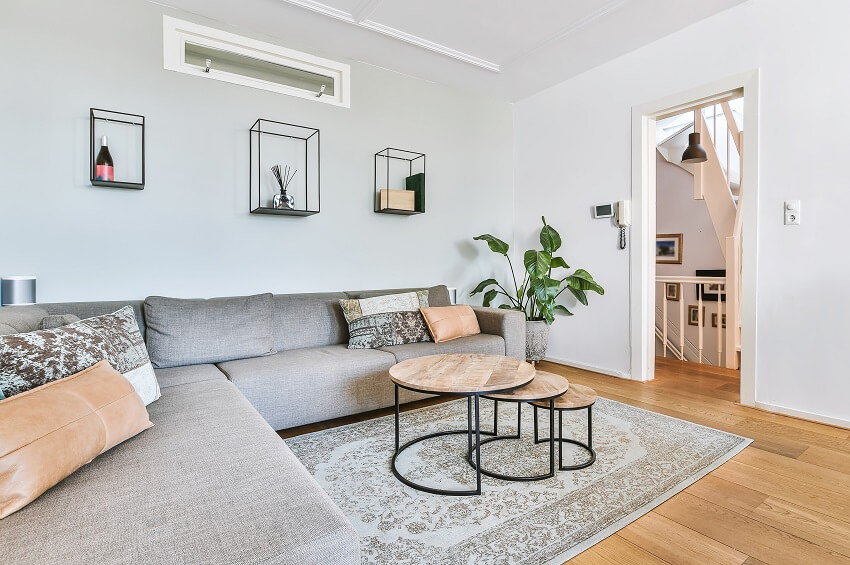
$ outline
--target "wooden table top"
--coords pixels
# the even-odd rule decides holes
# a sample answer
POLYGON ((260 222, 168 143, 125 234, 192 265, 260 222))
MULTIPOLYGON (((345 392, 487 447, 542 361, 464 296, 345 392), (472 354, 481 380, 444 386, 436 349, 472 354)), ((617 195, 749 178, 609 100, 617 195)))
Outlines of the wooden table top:
POLYGON ((523 402, 545 400, 548 407, 548 399, 559 396, 565 393, 570 386, 569 381, 562 376, 551 373, 537 370, 533 379, 530 383, 507 392, 490 394, 486 395, 487 399, 517 402, 523 402))
POLYGON ((390 368, 389 373, 392 381, 402 386, 423 392, 455 394, 471 394, 501 391, 525 385, 534 379, 535 369, 531 364, 514 358, 496 355, 470 354, 445 354, 413 358, 397 364, 390 368))
MULTIPOLYGON (((575 409, 584 408, 594 404, 598 396, 596 392, 591 388, 587 386, 574 383, 571 383, 567 392, 555 399, 554 404, 555 409, 575 409)), ((534 405, 545 408, 549 407, 549 401, 533 402, 534 405)))

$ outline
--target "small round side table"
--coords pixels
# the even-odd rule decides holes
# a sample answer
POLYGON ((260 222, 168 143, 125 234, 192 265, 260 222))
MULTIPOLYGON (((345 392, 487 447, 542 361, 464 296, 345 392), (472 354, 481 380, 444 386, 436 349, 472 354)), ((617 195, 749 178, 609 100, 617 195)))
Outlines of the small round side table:
MULTIPOLYGON (((542 371, 536 371, 533 380, 529 383, 521 387, 505 392, 484 394, 483 397, 494 401, 494 421, 493 430, 494 436, 481 440, 481 445, 496 441, 510 439, 519 439, 521 435, 521 405, 526 402, 539 402, 550 408, 550 425, 554 428, 554 411, 556 398, 565 393, 571 384, 562 376, 542 371), (515 435, 497 435, 498 407, 500 401, 517 403, 517 431, 515 435)), ((484 469, 479 456, 477 462, 473 460, 473 454, 471 448, 467 454, 467 460, 472 467, 487 476, 503 480, 514 481, 537 481, 555 476, 554 447, 555 439, 551 437, 549 453, 549 472, 543 474, 527 476, 517 476, 504 474, 484 469)))
POLYGON ((596 459, 596 453, 592 446, 592 407, 598 397, 597 393, 589 387, 583 385, 572 383, 566 393, 556 398, 551 402, 534 402, 534 443, 540 443, 552 440, 554 435, 553 430, 553 412, 557 410, 558 416, 559 470, 563 471, 583 469, 593 464, 596 459), (586 443, 571 439, 564 439, 563 434, 563 412, 580 410, 587 409, 588 438, 586 443), (563 447, 564 443, 576 445, 587 451, 590 457, 586 462, 574 465, 563 465, 563 447), (538 427, 538 408, 550 409, 550 438, 539 438, 538 427))

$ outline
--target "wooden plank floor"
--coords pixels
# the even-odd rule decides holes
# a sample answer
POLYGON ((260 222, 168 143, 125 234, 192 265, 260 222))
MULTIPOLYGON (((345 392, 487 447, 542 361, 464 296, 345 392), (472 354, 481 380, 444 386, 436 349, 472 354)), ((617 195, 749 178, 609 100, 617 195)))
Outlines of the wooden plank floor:
MULTIPOLYGON (((659 358, 654 382, 640 383, 544 362, 538 368, 566 376, 570 381, 594 387, 600 396, 755 439, 753 443, 729 462, 625 528, 569 561, 576 564, 628 565, 643 564, 811 564, 850 563, 850 430, 782 416, 738 405, 738 372, 659 358)), ((284 438, 392 413, 391 408, 278 432, 284 438)), ((405 406, 408 410, 441 401, 436 399, 405 406)))
POLYGON ((753 443, 732 460, 628 526, 571 560, 575 565, 659 563, 682 564, 850 564, 850 430, 805 421, 739 406, 738 372, 663 359, 658 359, 655 380, 644 384, 544 362, 537 368, 565 375, 570 381, 592 386, 600 396, 755 439, 753 443))

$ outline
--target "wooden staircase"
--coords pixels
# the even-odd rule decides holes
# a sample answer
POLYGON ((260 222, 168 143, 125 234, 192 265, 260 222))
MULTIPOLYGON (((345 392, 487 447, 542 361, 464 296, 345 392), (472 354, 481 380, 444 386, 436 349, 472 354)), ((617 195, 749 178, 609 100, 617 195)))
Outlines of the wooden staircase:
MULTIPOLYGON (((707 161, 697 164, 684 165, 663 151, 659 151, 668 161, 684 168, 694 175, 694 198, 705 202, 713 228, 726 264, 726 278, 725 282, 727 327, 724 349, 724 367, 738 369, 740 365, 741 319, 741 290, 742 208, 744 204, 743 167, 743 131, 739 130, 728 101, 728 100, 693 109, 693 127, 695 132, 700 134, 700 141, 707 154, 707 161), (740 166, 739 176, 741 180, 734 188, 730 176, 730 165, 733 150, 740 166), (703 110, 707 107, 713 107, 714 115, 711 129, 707 126, 703 110), (725 155, 719 155, 717 148, 718 135, 725 136, 725 155), (718 132, 718 107, 725 119, 725 126, 718 132), (725 160, 725 169, 721 160, 725 160)), ((673 135, 685 133, 685 127, 673 135)))

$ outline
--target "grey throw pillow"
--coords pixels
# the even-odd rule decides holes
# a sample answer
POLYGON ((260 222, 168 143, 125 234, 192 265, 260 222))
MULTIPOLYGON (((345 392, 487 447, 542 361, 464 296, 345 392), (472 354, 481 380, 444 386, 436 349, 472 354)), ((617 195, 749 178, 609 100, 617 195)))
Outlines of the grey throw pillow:
POLYGON ((206 363, 213 363, 266 355, 274 353, 272 324, 273 316, 273 295, 269 293, 251 296, 204 299, 182 299, 153 296, 146 298, 144 306, 148 350, 154 367, 161 368, 206 363))
POLYGON ((63 315, 50 315, 46 316, 41 320, 39 329, 44 330, 48 330, 62 327, 81 320, 78 316, 71 314, 65 314, 63 315))

